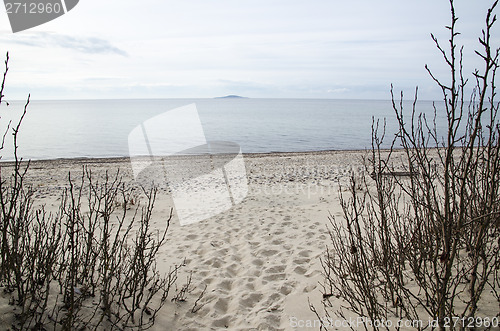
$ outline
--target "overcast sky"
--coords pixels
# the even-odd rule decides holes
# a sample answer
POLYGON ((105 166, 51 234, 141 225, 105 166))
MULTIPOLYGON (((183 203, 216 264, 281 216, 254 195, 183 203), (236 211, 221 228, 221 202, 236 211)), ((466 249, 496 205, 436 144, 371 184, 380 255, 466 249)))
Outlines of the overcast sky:
MULTIPOLYGON (((342 0, 265 0, 193 0, 175 1, 153 0, 82 0, 75 8, 62 17, 26 31, 12 34, 5 10, 0 13, 0 52, 10 51, 11 59, 6 94, 9 99, 23 98, 30 92, 34 99, 164 98, 191 97, 200 98, 234 94, 258 98, 332 98, 389 99, 390 83, 410 97, 418 84, 421 99, 440 99, 440 93, 423 68, 426 63, 441 77, 447 78, 444 64, 430 37, 432 31, 445 44, 449 35, 443 26, 449 24, 449 3, 445 0, 342 0)), ((466 73, 478 65, 474 55, 477 38, 484 25, 484 14, 490 1, 456 0, 459 30, 463 33, 459 41, 465 44, 466 73)))

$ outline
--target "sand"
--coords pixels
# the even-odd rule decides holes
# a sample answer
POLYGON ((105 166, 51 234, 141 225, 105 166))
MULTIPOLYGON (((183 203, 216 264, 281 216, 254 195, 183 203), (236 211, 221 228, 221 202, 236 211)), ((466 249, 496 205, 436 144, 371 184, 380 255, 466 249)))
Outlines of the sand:
MULTIPOLYGON (((159 267, 166 273, 173 265, 185 262, 179 277, 178 288, 191 272, 192 278, 190 290, 184 302, 168 301, 161 311, 153 330, 319 330, 318 326, 306 327, 317 319, 309 307, 309 302, 322 311, 321 284, 324 280, 319 260, 329 242, 328 234, 329 214, 342 219, 342 212, 339 200, 339 185, 346 184, 352 171, 359 173, 363 171, 362 158, 367 153, 360 151, 327 152, 252 154, 244 154, 244 161, 248 183, 248 194, 242 201, 225 211, 202 221, 182 226, 175 214, 169 229, 167 241, 159 252, 158 261, 159 267), (204 289, 206 294, 198 301, 196 312, 192 312, 193 306, 204 289)), ((135 186, 131 164, 128 158, 118 159, 92 159, 37 161, 31 164, 28 180, 36 189, 37 203, 45 205, 47 209, 56 210, 59 203, 61 189, 67 185, 68 171, 76 177, 81 173, 82 166, 87 166, 97 174, 107 171, 116 172, 118 168, 126 181, 135 186)), ((154 211, 154 224, 160 228, 164 225, 171 208, 176 208, 169 187, 160 181, 160 191, 154 211)), ((177 162, 181 165, 190 161, 189 157, 180 157, 177 162)), ((204 187, 195 187, 196 191, 204 187)))
MULTIPOLYGON (((159 252, 158 264, 166 273, 172 265, 186 262, 179 276, 178 287, 182 286, 188 274, 192 271, 192 286, 185 302, 173 302, 169 300, 162 310, 155 325, 154 330, 204 330, 224 328, 232 330, 297 330, 290 324, 290 318, 305 319, 317 319, 308 307, 308 299, 320 308, 321 296, 319 284, 322 280, 319 258, 328 244, 327 226, 329 213, 341 216, 338 196, 339 182, 346 181, 350 170, 361 167, 361 152, 315 152, 300 153, 244 154, 244 161, 248 183, 248 194, 242 201, 228 210, 197 223, 181 226, 175 212, 175 205, 167 185, 160 183, 161 188, 154 210, 154 223, 160 228, 164 225, 171 208, 174 207, 174 216, 169 229, 167 242, 159 252), (195 313, 191 312, 194 303, 206 286, 205 294, 198 303, 201 308, 195 313)), ((61 191, 67 185, 68 172, 74 177, 79 177, 83 166, 88 166, 94 173, 115 172, 119 169, 125 181, 134 184, 134 178, 130 158, 114 159, 84 159, 37 161, 31 163, 27 182, 36 189, 35 197, 38 204, 44 204, 47 210, 54 211, 59 207, 61 191)), ((181 157, 178 162, 182 164, 187 160, 181 157)))

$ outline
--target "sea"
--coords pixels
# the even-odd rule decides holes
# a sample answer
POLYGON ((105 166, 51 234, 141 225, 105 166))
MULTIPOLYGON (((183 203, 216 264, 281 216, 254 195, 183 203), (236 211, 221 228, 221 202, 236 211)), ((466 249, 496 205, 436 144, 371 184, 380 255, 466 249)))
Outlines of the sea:
MULTIPOLYGON (((134 130, 147 128, 144 123, 155 123, 156 135, 164 133, 168 137, 171 132, 183 132, 186 123, 168 116, 169 112, 185 107, 196 110, 198 137, 200 129, 206 141, 224 141, 238 144, 243 153, 297 152, 333 150, 359 150, 372 148, 372 125, 378 122, 380 134, 385 126, 384 147, 390 147, 398 128, 391 100, 281 99, 227 98, 208 99, 132 99, 110 100, 31 100, 19 129, 17 142, 19 158, 35 160, 66 158, 93 158, 126 157, 131 156, 130 135, 134 130)), ((4 102, 0 107, 0 133, 7 132, 3 148, 0 152, 2 162, 14 159, 12 134, 23 111, 25 101, 10 101, 8 107, 4 102)), ((444 133, 447 125, 443 102, 417 101, 417 112, 424 113, 431 123, 436 109, 436 124, 438 131, 444 133)), ((407 123, 411 120, 412 101, 403 102, 407 123)), ((192 145, 199 144, 199 139, 192 139, 192 145)))

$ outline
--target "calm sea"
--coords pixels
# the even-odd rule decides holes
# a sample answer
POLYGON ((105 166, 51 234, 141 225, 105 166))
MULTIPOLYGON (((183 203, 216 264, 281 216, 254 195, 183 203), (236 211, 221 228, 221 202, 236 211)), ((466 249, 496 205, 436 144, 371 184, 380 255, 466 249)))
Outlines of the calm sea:
MULTIPOLYGON (((361 149, 370 148, 372 119, 387 119, 387 144, 397 131, 394 112, 390 101, 359 100, 270 99, 221 98, 215 99, 77 100, 73 101, 31 101, 27 114, 21 128, 18 142, 20 155, 26 159, 44 159, 90 157, 106 157, 129 156, 128 135, 136 127, 148 119, 176 108, 194 103, 198 110, 199 116, 207 141, 221 140, 238 143, 244 153, 336 150, 361 149)), ((23 102, 11 102, 9 106, 0 107, 0 122, 4 128, 10 119, 15 121, 19 116, 23 107, 23 102)), ((12 160, 12 141, 7 139, 2 155, 2 160, 12 160)), ((432 115, 432 101, 419 101, 417 110, 432 115)), ((444 110, 437 117, 438 130, 445 129, 444 110)), ((177 123, 163 123, 165 132, 177 123)), ((408 112, 412 109, 409 101, 405 105, 408 112)), ((438 108, 442 108, 438 102, 438 108)))

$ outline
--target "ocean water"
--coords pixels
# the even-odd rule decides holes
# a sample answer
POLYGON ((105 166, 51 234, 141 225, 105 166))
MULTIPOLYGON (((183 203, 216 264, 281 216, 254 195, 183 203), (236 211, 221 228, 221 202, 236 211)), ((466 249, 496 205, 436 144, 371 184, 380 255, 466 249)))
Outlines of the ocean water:
MULTIPOLYGON (((215 99, 155 99, 45 101, 32 100, 21 127, 18 141, 19 155, 26 159, 43 159, 93 157, 110 157, 129 156, 128 136, 134 128, 151 118, 183 106, 195 104, 198 111, 200 121, 207 141, 227 141, 239 144, 244 153, 367 149, 371 147, 371 137, 372 117, 382 122, 386 118, 386 147, 390 144, 397 130, 394 112, 390 101, 370 100, 281 99, 219 98, 215 99)), ((0 107, 0 132, 4 132, 8 121, 16 122, 22 111, 24 102, 16 101, 0 107)), ((13 160, 12 135, 7 134, 1 160, 13 160)), ((442 103, 437 102, 438 114, 436 121, 439 132, 445 132, 446 124, 442 103)), ((426 113, 430 119, 433 114, 433 103, 429 101, 418 101, 417 110, 426 113)), ((162 131, 179 130, 178 123, 158 123, 162 131)), ((404 105, 410 119, 411 102, 405 102, 404 105)))

